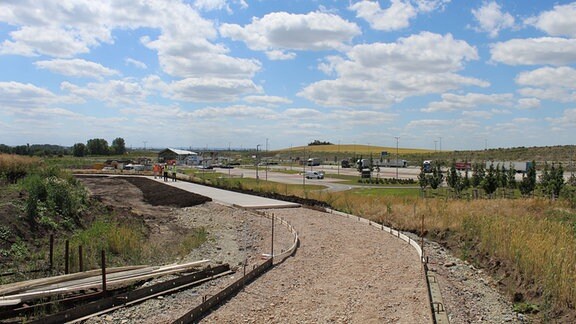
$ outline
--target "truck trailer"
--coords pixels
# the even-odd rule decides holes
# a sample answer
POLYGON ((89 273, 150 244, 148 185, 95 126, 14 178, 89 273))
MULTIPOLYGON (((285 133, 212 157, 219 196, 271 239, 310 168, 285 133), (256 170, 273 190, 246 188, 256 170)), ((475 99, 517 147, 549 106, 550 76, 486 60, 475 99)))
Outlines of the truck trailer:
POLYGON ((488 169, 491 165, 495 168, 502 168, 502 165, 507 172, 511 167, 514 168, 515 172, 518 173, 525 173, 527 172, 529 168, 533 166, 532 162, 524 162, 504 161, 487 161, 486 164, 486 169, 488 169))

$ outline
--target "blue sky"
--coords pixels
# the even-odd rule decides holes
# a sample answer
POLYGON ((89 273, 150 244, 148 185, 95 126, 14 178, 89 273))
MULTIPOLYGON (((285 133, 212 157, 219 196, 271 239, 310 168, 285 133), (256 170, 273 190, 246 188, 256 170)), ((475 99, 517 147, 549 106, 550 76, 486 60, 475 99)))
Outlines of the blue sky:
POLYGON ((443 149, 459 150, 524 146, 574 145, 576 133, 576 2, 530 0, 510 1, 402 0, 382 1, 238 0, 46 1, 0 1, 0 143, 9 145, 34 144, 56 144, 69 146, 95 138, 124 138, 128 147, 251 147, 268 142, 270 150, 304 145, 316 139, 336 143, 395 146, 397 136, 401 147, 434 149, 441 141, 443 149))

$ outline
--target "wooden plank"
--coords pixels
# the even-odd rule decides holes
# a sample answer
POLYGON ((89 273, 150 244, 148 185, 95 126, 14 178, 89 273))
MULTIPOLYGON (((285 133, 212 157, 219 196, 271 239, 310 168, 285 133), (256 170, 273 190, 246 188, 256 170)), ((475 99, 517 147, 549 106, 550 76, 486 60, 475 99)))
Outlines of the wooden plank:
MULTIPOLYGON (((91 289, 97 289, 101 287, 101 281, 99 276, 93 276, 91 277, 61 282, 54 284, 43 286, 38 286, 33 289, 21 291, 19 293, 0 296, 0 300, 19 299, 26 301, 48 296, 64 294, 79 291, 91 289)), ((199 266, 208 263, 210 260, 201 260, 183 264, 166 266, 164 267, 151 267, 115 273, 111 275, 107 281, 107 286, 117 288, 130 285, 135 282, 146 280, 153 278, 185 271, 199 266)))
MULTIPOLYGON (((0 295, 6 295, 12 293, 18 292, 33 288, 39 286, 44 285, 75 279, 84 278, 100 274, 101 270, 91 270, 83 272, 65 275, 55 276, 24 281, 8 284, 0 286, 0 295)), ((148 267, 147 265, 140 265, 136 266, 130 266, 111 268, 107 269, 107 273, 113 273, 148 267)))

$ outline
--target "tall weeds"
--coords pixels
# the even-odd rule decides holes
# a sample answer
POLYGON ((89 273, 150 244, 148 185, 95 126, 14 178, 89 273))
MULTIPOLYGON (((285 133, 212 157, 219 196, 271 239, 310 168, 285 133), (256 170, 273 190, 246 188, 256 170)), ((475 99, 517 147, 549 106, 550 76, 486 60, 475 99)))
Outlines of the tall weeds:
MULTIPOLYGON (((557 306, 576 306, 576 212, 571 207, 570 202, 561 200, 553 201, 538 198, 513 200, 509 199, 474 200, 418 199, 420 198, 386 196, 382 197, 370 197, 354 195, 347 193, 333 193, 332 197, 333 207, 379 222, 383 222, 399 229, 420 233, 423 217, 425 231, 438 233, 448 231, 458 233, 465 240, 472 243, 477 252, 505 262, 512 266, 526 282, 533 283, 542 293, 543 297, 557 306)), ((321 194, 316 193, 316 198, 322 198, 321 194)))

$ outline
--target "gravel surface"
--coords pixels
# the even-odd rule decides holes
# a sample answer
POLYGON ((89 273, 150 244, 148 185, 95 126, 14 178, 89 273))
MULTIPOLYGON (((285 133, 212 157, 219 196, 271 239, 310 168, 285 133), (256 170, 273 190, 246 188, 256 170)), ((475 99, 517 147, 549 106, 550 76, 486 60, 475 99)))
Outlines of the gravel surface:
POLYGON ((429 258, 429 273, 434 275, 438 280, 450 323, 516 323, 531 322, 529 318, 514 312, 512 303, 500 294, 498 287, 498 283, 481 269, 477 269, 472 265, 453 256, 443 247, 437 243, 425 241, 425 253, 429 258))
MULTIPOLYGON (((416 252, 407 244, 371 226, 338 216, 304 208, 292 208, 262 211, 288 220, 300 234, 300 245, 295 255, 284 260, 202 320, 207 323, 432 323, 424 277, 416 252)), ((227 263, 238 272, 188 290, 151 300, 90 319, 86 323, 170 323, 200 303, 203 296, 212 295, 236 280, 242 274, 244 261, 249 269, 263 261, 262 253, 270 253, 271 221, 255 213, 210 202, 192 207, 180 208, 140 205, 135 201, 138 195, 122 195, 133 197, 129 205, 159 227, 190 228, 205 227, 210 235, 208 241, 178 262, 210 259, 215 264, 227 263), (150 217, 160 211, 164 216, 150 217)), ((498 293, 498 284, 482 271, 452 256, 438 244, 427 242, 425 252, 430 258, 430 266, 440 285, 444 302, 451 323, 507 323, 530 322, 527 318, 519 317, 513 312, 511 304, 498 293)), ((278 254, 291 245, 292 235, 278 222, 275 231, 274 253, 278 254)), ((115 204, 122 205, 128 203, 115 194, 115 204)), ((159 237, 164 233, 176 233, 163 230, 154 230, 154 236, 159 237)), ((114 189, 109 182, 104 182, 106 187, 114 189)), ((107 194, 93 190, 93 194, 107 194)))
POLYGON ((308 209, 301 208, 270 211, 286 219, 299 231, 301 243, 296 255, 280 264, 247 287, 230 301, 204 319, 208 323, 261 323, 265 322, 280 323, 430 323, 431 319, 425 282, 416 252, 405 243, 374 228, 337 216, 308 209))

